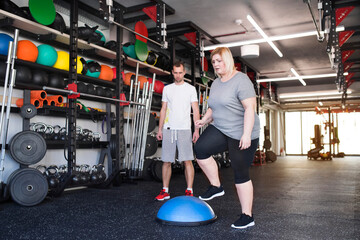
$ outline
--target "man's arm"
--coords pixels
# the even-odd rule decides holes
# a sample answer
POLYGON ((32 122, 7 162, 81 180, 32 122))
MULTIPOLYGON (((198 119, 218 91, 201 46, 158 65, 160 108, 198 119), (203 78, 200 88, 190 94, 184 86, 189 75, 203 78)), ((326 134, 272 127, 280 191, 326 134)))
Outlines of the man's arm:
POLYGON ((162 130, 164 125, 164 121, 166 116, 167 104, 167 102, 162 102, 162 106, 160 112, 160 116, 159 123, 158 132, 156 136, 158 140, 162 140, 162 130))
MULTIPOLYGON (((193 115, 194 126, 195 126, 196 121, 198 121, 200 119, 199 106, 197 101, 191 103, 193 115)), ((193 141, 195 143, 199 137, 199 128, 194 127, 194 128, 193 141)))

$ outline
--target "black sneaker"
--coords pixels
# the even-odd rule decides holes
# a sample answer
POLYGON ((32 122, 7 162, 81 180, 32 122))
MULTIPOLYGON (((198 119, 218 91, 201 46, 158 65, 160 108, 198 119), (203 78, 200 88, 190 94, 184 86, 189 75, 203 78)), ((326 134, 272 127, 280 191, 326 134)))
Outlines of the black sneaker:
POLYGON ((232 228, 243 229, 247 228, 248 227, 254 226, 255 224, 254 218, 247 215, 243 213, 244 214, 241 214, 240 218, 231 225, 232 228))
POLYGON ((210 200, 216 197, 223 196, 225 194, 224 190, 222 186, 218 187, 211 185, 205 193, 200 196, 199 195, 199 199, 206 201, 210 200))

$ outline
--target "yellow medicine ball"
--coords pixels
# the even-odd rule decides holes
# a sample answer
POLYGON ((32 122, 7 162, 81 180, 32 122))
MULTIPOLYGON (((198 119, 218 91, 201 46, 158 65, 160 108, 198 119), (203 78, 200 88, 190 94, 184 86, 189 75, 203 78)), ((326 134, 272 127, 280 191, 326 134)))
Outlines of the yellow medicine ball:
POLYGON ((57 51, 58 55, 58 56, 57 60, 53 66, 55 68, 56 68, 68 71, 69 69, 69 53, 62 51, 57 51))

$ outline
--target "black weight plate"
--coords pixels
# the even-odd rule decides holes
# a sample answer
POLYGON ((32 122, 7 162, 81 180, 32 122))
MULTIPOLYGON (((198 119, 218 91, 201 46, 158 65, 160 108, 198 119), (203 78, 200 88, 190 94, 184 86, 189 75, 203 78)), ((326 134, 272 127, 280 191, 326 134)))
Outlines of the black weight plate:
POLYGON ((20 115, 25 119, 30 119, 35 116, 36 116, 37 112, 37 110, 35 106, 31 104, 24 104, 20 109, 20 115))
POLYGON ((112 134, 110 138, 110 144, 109 142, 110 147, 110 151, 113 159, 114 157, 115 159, 116 151, 116 135, 114 134, 112 134))
POLYGON ((147 136, 145 152, 145 157, 151 156, 155 154, 157 150, 158 146, 157 142, 156 137, 155 137, 148 135, 147 136))
POLYGON ((48 192, 48 184, 47 180, 41 172, 35 169, 31 168, 25 168, 23 169, 18 169, 12 176, 10 180, 10 193, 13 200, 17 203, 23 206, 34 206, 42 202, 45 198, 48 192))
POLYGON ((10 145, 9 150, 11 155, 14 160, 21 164, 30 165, 35 164, 41 160, 45 155, 47 150, 47 146, 45 141, 43 137, 39 133, 32 131, 23 131, 18 133, 14 136, 9 144, 10 145))
POLYGON ((153 161, 150 167, 151 167, 151 172, 154 179, 159 182, 162 182, 162 168, 163 162, 160 160, 153 160, 153 161))
POLYGON ((149 158, 145 158, 143 166, 142 174, 142 178, 145 180, 152 180, 151 166, 153 162, 153 159, 149 158))
POLYGON ((152 132, 155 128, 156 126, 156 120, 154 115, 150 113, 148 127, 148 133, 152 132))

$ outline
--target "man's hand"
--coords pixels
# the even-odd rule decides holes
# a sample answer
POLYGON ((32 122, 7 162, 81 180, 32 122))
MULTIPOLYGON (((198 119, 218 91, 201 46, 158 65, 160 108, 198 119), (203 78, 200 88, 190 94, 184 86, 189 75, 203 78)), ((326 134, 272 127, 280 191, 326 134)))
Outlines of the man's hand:
POLYGON ((196 142, 199 138, 199 132, 197 131, 196 130, 193 134, 193 138, 192 139, 193 143, 197 143, 196 142))
POLYGON ((156 136, 157 140, 161 141, 163 137, 162 130, 159 130, 156 136))

